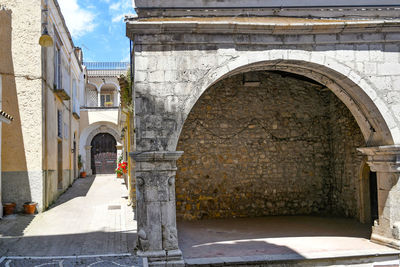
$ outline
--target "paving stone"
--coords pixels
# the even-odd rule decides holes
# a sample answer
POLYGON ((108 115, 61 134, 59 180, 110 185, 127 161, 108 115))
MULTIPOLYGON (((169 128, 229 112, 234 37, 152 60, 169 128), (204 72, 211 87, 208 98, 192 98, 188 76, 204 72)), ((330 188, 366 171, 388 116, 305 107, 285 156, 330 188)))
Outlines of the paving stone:
POLYGON ((46 266, 63 267, 84 267, 88 266, 95 267, 111 267, 120 266, 139 267, 143 266, 143 262, 141 258, 136 257, 132 256, 126 256, 122 257, 95 257, 83 258, 61 259, 8 259, 6 258, 0 265, 6 267, 23 267, 27 266, 32 267, 46 266))

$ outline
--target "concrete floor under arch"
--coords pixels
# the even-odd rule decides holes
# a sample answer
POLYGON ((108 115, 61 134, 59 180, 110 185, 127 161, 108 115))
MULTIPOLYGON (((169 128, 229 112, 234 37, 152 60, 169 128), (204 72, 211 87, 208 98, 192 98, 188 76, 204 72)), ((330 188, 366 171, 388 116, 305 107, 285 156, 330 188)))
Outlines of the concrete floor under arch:
POLYGON ((187 262, 195 261, 199 259, 210 262, 233 257, 245 257, 254 258, 263 256, 299 259, 309 259, 321 257, 348 257, 356 255, 376 255, 399 254, 399 251, 388 247, 373 243, 369 239, 371 229, 370 225, 362 224, 352 219, 311 216, 270 216, 268 217, 225 219, 215 219, 195 221, 178 221, 178 234, 180 247, 187 262))

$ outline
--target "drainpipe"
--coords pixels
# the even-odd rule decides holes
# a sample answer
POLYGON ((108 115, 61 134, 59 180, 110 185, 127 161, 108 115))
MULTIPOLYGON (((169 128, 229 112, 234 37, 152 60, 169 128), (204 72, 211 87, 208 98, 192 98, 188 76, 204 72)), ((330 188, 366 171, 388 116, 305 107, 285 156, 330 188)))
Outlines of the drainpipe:
POLYGON ((133 195, 131 181, 132 181, 131 172, 131 160, 129 154, 131 149, 130 136, 130 112, 123 111, 121 108, 122 113, 123 113, 127 116, 126 125, 127 129, 125 137, 127 144, 127 151, 128 155, 127 159, 128 163, 128 181, 129 203, 132 203, 133 198, 132 195, 133 195))
POLYGON ((72 162, 71 164, 72 159, 72 155, 71 151, 72 147, 72 142, 71 142, 73 134, 72 136, 72 104, 74 100, 74 97, 72 87, 72 80, 73 82, 72 75, 72 54, 74 51, 74 47, 72 47, 72 49, 69 55, 69 68, 70 82, 69 87, 71 98, 69 102, 69 132, 70 130, 69 137, 69 145, 68 149, 69 159, 69 185, 72 184, 73 179, 71 179, 72 175, 72 162))

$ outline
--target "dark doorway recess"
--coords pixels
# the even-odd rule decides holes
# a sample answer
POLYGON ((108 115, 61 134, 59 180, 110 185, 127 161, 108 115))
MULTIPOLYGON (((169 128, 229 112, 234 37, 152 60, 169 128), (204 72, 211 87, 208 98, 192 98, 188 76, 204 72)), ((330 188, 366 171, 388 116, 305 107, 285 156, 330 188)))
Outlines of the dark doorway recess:
POLYGON ((379 218, 378 211, 378 201, 377 182, 377 176, 376 172, 374 172, 370 171, 369 180, 370 193, 370 197, 371 217, 371 223, 374 224, 374 221, 378 219, 379 218))
POLYGON ((115 138, 111 135, 107 133, 100 133, 94 137, 91 143, 91 166, 93 174, 110 174, 114 173, 116 166, 117 155, 116 142, 115 138))
POLYGON ((62 189, 63 187, 63 160, 62 141, 58 141, 57 146, 57 167, 58 183, 57 185, 58 189, 62 189))

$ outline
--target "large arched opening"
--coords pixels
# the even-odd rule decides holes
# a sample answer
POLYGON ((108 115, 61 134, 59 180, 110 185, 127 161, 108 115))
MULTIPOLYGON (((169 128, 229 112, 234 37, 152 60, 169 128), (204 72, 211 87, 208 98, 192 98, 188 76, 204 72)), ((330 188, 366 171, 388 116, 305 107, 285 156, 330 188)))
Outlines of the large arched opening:
MULTIPOLYGON (((199 90, 198 99, 194 98, 177 143, 177 151, 185 151, 177 163, 176 189, 177 220, 190 221, 210 220, 210 225, 220 225, 215 229, 206 229, 214 233, 203 254, 196 249, 183 251, 198 257, 218 252, 219 242, 218 233, 234 243, 238 241, 231 234, 238 231, 232 225, 244 223, 251 227, 251 221, 231 220, 237 218, 253 218, 267 216, 292 216, 282 220, 305 220, 313 224, 328 224, 331 230, 305 231, 303 235, 333 235, 368 238, 371 233, 371 225, 379 203, 374 203, 371 194, 376 191, 376 184, 370 182, 374 175, 365 167, 365 158, 356 148, 368 146, 394 144, 390 132, 378 109, 364 91, 349 79, 334 71, 322 67, 315 72, 315 65, 281 61, 248 65, 223 74, 204 91, 199 90), (228 218, 224 227, 215 219, 228 218)), ((188 233, 180 231, 184 238, 180 238, 181 247, 190 246, 187 241, 188 233)), ((287 237, 296 236, 296 230, 282 234, 287 237)), ((199 223, 197 228, 208 228, 207 224, 199 223)), ((274 218, 274 222, 282 225, 282 230, 287 228, 274 218)), ((304 227, 304 221, 297 226, 304 227)), ((230 246, 231 251, 235 251, 234 246, 230 246)), ((188 225, 182 221, 179 225, 188 225)), ((199 237, 205 236, 199 231, 199 237)), ((237 239, 246 239, 243 235, 237 239)))

